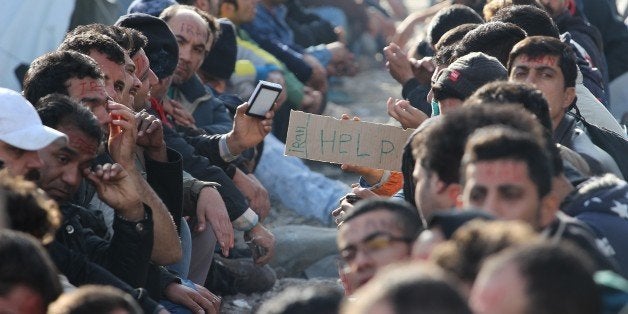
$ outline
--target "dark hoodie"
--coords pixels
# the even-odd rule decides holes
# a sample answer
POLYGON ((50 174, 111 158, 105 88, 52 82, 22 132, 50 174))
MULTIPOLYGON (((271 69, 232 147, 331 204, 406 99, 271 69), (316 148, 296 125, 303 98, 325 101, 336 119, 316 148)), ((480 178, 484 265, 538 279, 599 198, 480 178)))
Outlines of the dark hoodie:
POLYGON ((597 238, 596 243, 600 246, 616 260, 623 276, 628 275, 628 229, 628 183, 609 174, 603 177, 594 177, 579 185, 567 198, 561 207, 563 212, 587 224, 595 233, 597 238))

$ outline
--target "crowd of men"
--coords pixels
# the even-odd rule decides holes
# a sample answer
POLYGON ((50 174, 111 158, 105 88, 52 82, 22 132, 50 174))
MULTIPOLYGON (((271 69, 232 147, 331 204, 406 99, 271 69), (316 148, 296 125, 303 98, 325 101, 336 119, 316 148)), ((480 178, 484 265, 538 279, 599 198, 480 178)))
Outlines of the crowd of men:
MULTIPOLYGON (((625 23, 610 40, 587 19, 591 3, 568 0, 524 0, 454 1, 468 4, 438 4, 423 40, 409 49, 396 43, 389 16, 379 2, 313 1, 307 9, 297 0, 223 0, 213 1, 135 0, 113 25, 94 23, 71 28, 57 48, 34 59, 23 76, 21 92, 0 88, 0 308, 16 313, 220 313, 222 294, 270 290, 277 278, 267 265, 277 253, 274 235, 263 224, 271 209, 270 194, 298 213, 337 227, 338 271, 342 290, 317 287, 288 291, 258 308, 258 313, 618 313, 628 310, 628 145, 626 127, 608 111, 628 100, 610 97, 609 88, 628 71, 627 53, 618 61, 618 50, 628 52, 628 41, 618 44, 612 39, 628 35, 625 23), (389 74, 403 86, 401 97, 392 95, 386 105, 388 114, 404 128, 415 128, 404 149, 401 172, 343 165, 343 169, 363 175, 354 188, 313 172, 297 158, 282 156, 290 109, 321 114, 327 101, 338 97, 333 87, 358 70, 356 58, 367 42, 362 35, 369 35, 381 43, 389 74), (273 108, 260 118, 247 115, 248 99, 259 79, 284 86, 273 108), (359 19, 366 20, 370 30, 362 33, 347 21, 359 19), (235 249, 237 234, 251 250, 235 249)), ((407 15, 400 2, 389 0, 388 5, 398 18, 407 15)))

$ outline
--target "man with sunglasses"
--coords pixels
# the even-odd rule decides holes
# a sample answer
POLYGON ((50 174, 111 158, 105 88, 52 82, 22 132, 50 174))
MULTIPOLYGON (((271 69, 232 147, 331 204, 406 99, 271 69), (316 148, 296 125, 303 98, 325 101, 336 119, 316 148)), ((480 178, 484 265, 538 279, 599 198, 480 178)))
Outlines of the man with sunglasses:
POLYGON ((344 221, 340 224, 337 239, 337 243, 340 254, 340 269, 341 275, 346 275, 344 282, 346 294, 350 294, 355 290, 370 280, 375 274, 377 270, 389 264, 409 258, 413 241, 422 229, 422 225, 415 210, 402 202, 387 200, 366 200, 359 203, 344 215, 344 221))

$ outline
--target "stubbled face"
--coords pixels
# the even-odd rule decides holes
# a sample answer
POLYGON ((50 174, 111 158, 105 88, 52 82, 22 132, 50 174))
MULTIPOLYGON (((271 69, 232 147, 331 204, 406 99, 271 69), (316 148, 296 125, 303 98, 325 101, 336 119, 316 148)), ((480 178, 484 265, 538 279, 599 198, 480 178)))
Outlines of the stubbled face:
POLYGON ((483 161, 477 162, 467 165, 465 169, 465 182, 463 190, 463 207, 468 208, 477 208, 493 215, 500 219, 509 220, 521 220, 536 228, 540 227, 540 219, 541 201, 536 186, 529 176, 528 167, 525 162, 516 160, 500 159, 501 160, 483 161))
POLYGON ((382 241, 383 238, 392 238, 399 239, 403 237, 402 228, 397 218, 391 212, 384 210, 376 210, 361 215, 349 221, 344 222, 339 229, 337 243, 340 254, 346 264, 356 288, 364 284, 373 277, 378 269, 391 263, 403 260, 409 257, 410 249, 410 243, 398 240, 382 241))
POLYGON ((81 181, 83 170, 91 166, 91 163, 96 156, 99 144, 97 140, 89 136, 75 127, 70 125, 57 126, 58 130, 66 134, 68 138, 68 143, 56 142, 39 151, 40 156, 44 163, 44 167, 40 170, 40 177, 37 185, 44 190, 50 197, 60 203, 68 202, 77 190, 81 181))
POLYGON ((238 24, 241 24, 251 22, 255 18, 256 12, 256 7, 259 0, 237 0, 238 6, 235 13, 238 24))
POLYGON ((0 141, 0 160, 4 162, 4 168, 8 169, 9 173, 13 176, 23 176, 27 179, 34 179, 37 175, 37 170, 43 166, 43 163, 39 156, 37 151, 30 151, 21 149, 4 142, 0 141))
POLYGON ((111 118, 108 112, 107 106, 110 99, 106 90, 103 80, 87 77, 82 78, 71 78, 66 83, 68 94, 71 99, 90 109, 104 129, 108 129, 108 125, 111 121, 111 118))
POLYGON ((484 270, 480 272, 471 291, 469 303, 474 313, 481 314, 521 314, 530 313, 527 309, 528 301, 526 295, 525 279, 521 275, 515 265, 507 265, 500 269, 489 271, 484 270))
POLYGON ((179 12, 168 21, 168 26, 175 36, 179 47, 179 57, 178 64, 173 76, 173 84, 180 84, 190 79, 200 67, 207 53, 211 49, 210 44, 213 40, 209 33, 207 25, 201 16, 192 11, 183 9, 178 11, 179 12))
POLYGON ((108 95, 115 101, 119 103, 124 103, 123 94, 125 90, 128 90, 126 72, 124 64, 118 64, 110 60, 106 55, 95 50, 92 50, 89 55, 91 57, 96 61, 105 75, 105 89, 108 95))
POLYGON ((437 175, 428 171, 420 164, 420 160, 416 161, 413 173, 413 177, 416 183, 415 188, 415 202, 418 208, 426 219, 428 219, 438 210, 442 210, 451 208, 456 204, 446 204, 444 201, 443 196, 439 194, 439 181, 437 175))
POLYGON ((564 116, 566 108, 570 105, 574 98, 575 94, 575 87, 565 87, 565 80, 561 69, 558 63, 560 58, 549 55, 533 58, 526 55, 521 55, 513 60, 509 80, 511 81, 528 83, 533 85, 542 92, 548 103, 550 115, 553 129, 555 129, 564 116))
POLYGON ((122 93, 122 104, 128 106, 132 106, 137 93, 142 83, 137 75, 136 66, 134 62, 125 51, 125 66, 124 64, 126 82, 125 84, 125 88, 122 93))
POLYGON ((150 65, 149 60, 144 50, 140 49, 133 58, 133 61, 135 65, 137 70, 136 72, 141 83, 134 100, 133 107, 134 111, 140 111, 146 107, 146 103, 149 97, 150 97, 151 89, 158 83, 158 79, 154 72, 150 69, 150 65))

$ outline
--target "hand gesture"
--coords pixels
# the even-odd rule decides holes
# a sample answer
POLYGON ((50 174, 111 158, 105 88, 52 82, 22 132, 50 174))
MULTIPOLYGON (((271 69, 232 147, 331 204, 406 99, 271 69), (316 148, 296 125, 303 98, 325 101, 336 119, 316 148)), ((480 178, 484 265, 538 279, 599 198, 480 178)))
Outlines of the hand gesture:
POLYGON ((217 190, 211 187, 206 187, 201 189, 197 202, 197 223, 195 231, 200 232, 204 231, 206 227, 206 223, 209 222, 220 246, 221 246, 223 256, 228 256, 230 248, 234 247, 234 234, 233 227, 229 218, 225 203, 217 190))
POLYGON ((112 119, 110 129, 111 129, 115 126, 122 128, 122 132, 118 133, 110 131, 108 142, 108 149, 114 161, 124 166, 128 170, 135 168, 134 154, 137 137, 137 130, 135 126, 135 116, 132 110, 121 104, 110 101, 108 104, 110 115, 119 117, 121 119, 112 119))
POLYGON ((422 85, 426 85, 431 84, 431 79, 436 67, 433 61, 433 57, 425 57, 417 61, 415 58, 410 58, 409 60, 411 64, 411 68, 414 76, 418 81, 422 85))
POLYGON ((398 45, 392 43, 383 49, 384 55, 387 61, 386 66, 390 74, 395 80, 401 84, 404 84, 408 81, 414 77, 414 72, 413 74, 411 63, 407 56, 398 45))
POLYGON ((171 283, 165 289, 164 294, 167 300, 184 306, 194 313, 219 313, 221 301, 221 298, 213 294, 203 287, 195 284, 195 287, 198 291, 179 283, 171 283))
POLYGON ((195 120, 190 112, 189 112, 177 101, 168 98, 163 101, 164 105, 164 111, 171 115, 174 120, 176 124, 184 126, 195 129, 196 127, 195 120))
POLYGON ((411 128, 416 128, 424 121, 429 118, 426 114, 418 109, 412 106, 409 101, 396 99, 394 102, 392 98, 387 99, 387 110, 389 115, 396 120, 399 121, 404 129, 411 128))
POLYGON ((247 243, 249 243, 252 249, 256 247, 260 249, 259 254, 253 251, 254 260, 257 265, 265 265, 270 261, 274 254, 275 239, 274 235, 262 225, 259 223, 250 230, 244 233, 244 238, 247 243))
POLYGON ((135 114, 138 134, 137 135, 136 144, 144 148, 147 153, 154 159, 162 161, 167 161, 166 145, 164 140, 162 123, 158 118, 150 114, 145 109, 135 114))
POLYGON ((88 168, 84 169, 84 176, 90 180, 96 188, 99 198, 115 210, 120 215, 131 221, 138 221, 143 219, 144 215, 144 209, 137 189, 133 181, 123 167, 118 164, 105 164, 96 166, 93 171, 88 168))
POLYGON ((231 154, 238 155, 246 149, 253 147, 261 142, 267 134, 271 132, 274 113, 272 110, 265 114, 265 119, 260 119, 246 115, 245 113, 249 105, 247 102, 237 107, 234 119, 234 125, 232 131, 227 134, 227 144, 231 154))

